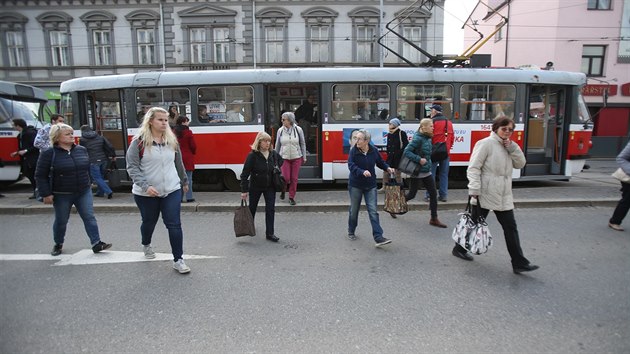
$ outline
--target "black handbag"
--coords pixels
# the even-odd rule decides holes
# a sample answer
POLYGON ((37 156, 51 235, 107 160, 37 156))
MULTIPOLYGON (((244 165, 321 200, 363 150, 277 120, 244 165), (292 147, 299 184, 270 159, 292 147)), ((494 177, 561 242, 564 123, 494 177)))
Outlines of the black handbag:
POLYGON ((245 200, 241 200, 241 206, 236 209, 234 215, 234 229, 236 237, 249 236, 255 236, 256 234, 255 226, 253 217, 249 208, 245 200))
POLYGON ((406 156, 403 153, 398 166, 398 170, 399 170, 404 173, 413 177, 417 177, 420 172, 420 168, 421 168, 420 164, 410 159, 406 156))
POLYGON ((273 153, 274 165, 273 169, 272 178, 273 185, 276 191, 279 191, 284 192, 286 188, 286 182, 277 163, 277 159, 276 154, 272 152, 273 153))

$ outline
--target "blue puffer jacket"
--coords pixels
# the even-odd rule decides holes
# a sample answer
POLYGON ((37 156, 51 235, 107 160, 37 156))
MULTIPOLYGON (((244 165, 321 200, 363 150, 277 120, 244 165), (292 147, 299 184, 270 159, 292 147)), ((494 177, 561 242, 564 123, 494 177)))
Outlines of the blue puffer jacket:
POLYGON ((432 138, 423 134, 419 132, 416 132, 413 137, 411 142, 407 146, 404 151, 404 155, 413 161, 420 163, 420 158, 425 158, 427 162, 423 165, 421 165, 420 172, 421 173, 431 172, 432 162, 431 163, 432 144, 432 138))
POLYGON ((89 171, 90 165, 87 149, 81 146, 73 145, 70 151, 61 148, 56 145, 52 148, 41 152, 37 165, 35 175, 37 186, 41 196, 45 197, 57 193, 73 193, 82 192, 91 186, 89 171), (53 172, 52 189, 49 180, 49 174, 51 163, 53 164, 53 172), (53 163, 53 148, 55 157, 53 163))

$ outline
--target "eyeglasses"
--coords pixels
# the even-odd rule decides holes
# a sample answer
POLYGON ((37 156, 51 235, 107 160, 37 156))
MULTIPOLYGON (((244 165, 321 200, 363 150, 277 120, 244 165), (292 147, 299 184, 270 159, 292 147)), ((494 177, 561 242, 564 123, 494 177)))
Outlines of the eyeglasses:
POLYGON ((499 128, 502 130, 500 131, 512 133, 514 130, 513 128, 503 127, 499 128))

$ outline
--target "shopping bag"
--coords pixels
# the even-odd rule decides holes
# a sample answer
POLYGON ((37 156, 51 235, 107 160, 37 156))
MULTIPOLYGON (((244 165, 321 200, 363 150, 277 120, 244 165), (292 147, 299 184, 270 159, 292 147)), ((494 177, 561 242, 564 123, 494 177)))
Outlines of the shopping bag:
POLYGON ((253 217, 245 200, 241 200, 241 206, 236 209, 234 215, 234 229, 236 237, 249 236, 255 236, 256 234, 255 226, 253 217))
POLYGON ((400 185, 394 179, 392 183, 392 179, 390 182, 383 186, 385 193, 385 201, 383 210, 391 214, 396 214, 400 215, 405 214, 408 210, 408 206, 407 202, 405 198, 405 194, 400 185))
POLYGON ((452 239, 458 244, 467 250, 474 254, 479 255, 487 252, 493 243, 492 236, 490 232, 486 221, 481 215, 481 208, 478 201, 474 207, 477 210, 473 213, 473 207, 471 204, 471 199, 470 197, 466 208, 464 212, 459 214, 459 220, 454 229, 452 235, 452 239))
POLYGON ((410 176, 414 177, 418 176, 420 169, 420 164, 414 161, 413 161, 403 154, 399 163, 398 169, 402 172, 410 176))
POLYGON ((613 177, 617 179, 621 182, 626 183, 630 183, 630 176, 624 172, 625 171, 621 168, 618 168, 612 175, 613 177))

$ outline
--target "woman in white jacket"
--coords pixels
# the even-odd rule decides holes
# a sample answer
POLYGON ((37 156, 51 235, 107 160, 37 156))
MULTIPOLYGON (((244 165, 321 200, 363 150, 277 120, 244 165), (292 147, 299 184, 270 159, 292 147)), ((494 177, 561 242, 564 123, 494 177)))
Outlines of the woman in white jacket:
POLYGON ((285 190, 289 191, 289 204, 296 205, 295 198, 297 187, 299 170, 302 164, 306 162, 306 147, 304 134, 301 127, 296 124, 296 119, 294 113, 290 112, 286 112, 281 115, 282 127, 278 130, 276 139, 275 150, 283 157, 284 162, 281 168, 282 173, 288 185, 281 192, 280 199, 285 199, 285 190))
MULTIPOLYGON (((499 117, 493 121, 492 132, 490 136, 479 141, 474 146, 467 172, 469 195, 480 203, 482 217, 486 218, 490 210, 494 211, 497 218, 503 229, 507 247, 510 255, 514 273, 519 274, 523 272, 532 271, 540 267, 531 264, 524 256, 520 244, 518 231, 513 211, 514 207, 512 191, 512 169, 522 169, 526 163, 526 159, 518 144, 510 139, 515 125, 513 120, 507 117, 499 117)), ((452 255, 470 261, 474 260, 472 254, 460 245, 456 244, 452 251, 452 255)))

